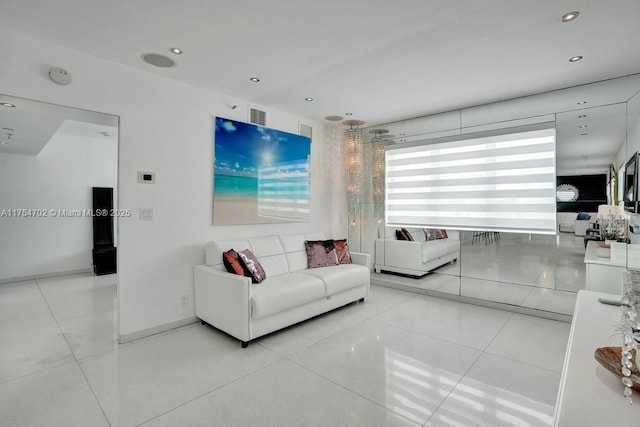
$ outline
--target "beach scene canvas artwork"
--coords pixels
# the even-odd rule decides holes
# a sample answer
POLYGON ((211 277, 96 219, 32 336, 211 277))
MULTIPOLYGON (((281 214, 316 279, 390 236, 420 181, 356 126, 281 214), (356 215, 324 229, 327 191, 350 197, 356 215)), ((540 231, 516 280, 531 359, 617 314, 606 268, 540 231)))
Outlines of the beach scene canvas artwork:
POLYGON ((308 221, 310 217, 310 188, 309 165, 311 142, 310 138, 252 124, 216 117, 214 137, 214 154, 213 221, 214 225, 230 225, 308 221))

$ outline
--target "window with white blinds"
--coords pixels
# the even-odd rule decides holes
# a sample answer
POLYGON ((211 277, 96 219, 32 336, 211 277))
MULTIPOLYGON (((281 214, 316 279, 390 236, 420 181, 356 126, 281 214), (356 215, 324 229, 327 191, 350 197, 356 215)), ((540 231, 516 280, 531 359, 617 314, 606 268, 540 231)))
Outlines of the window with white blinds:
POLYGON ((391 226, 413 226, 465 230, 502 231, 545 234, 556 234, 556 216, 555 129, 543 129, 516 133, 407 147, 389 148, 386 154, 386 223, 391 226))

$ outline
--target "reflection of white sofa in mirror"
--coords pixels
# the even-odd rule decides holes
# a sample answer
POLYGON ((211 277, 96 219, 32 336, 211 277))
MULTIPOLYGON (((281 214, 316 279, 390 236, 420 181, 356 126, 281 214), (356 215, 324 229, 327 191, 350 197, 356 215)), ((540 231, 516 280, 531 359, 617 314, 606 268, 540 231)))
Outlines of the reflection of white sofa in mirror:
POLYGON ((405 274, 415 276, 421 276, 448 263, 452 263, 459 259, 460 249, 459 233, 454 231, 448 231, 448 238, 435 240, 425 241, 425 235, 423 229, 408 229, 415 241, 397 240, 395 236, 396 228, 386 227, 384 238, 377 239, 375 243, 375 271, 379 273, 385 271, 405 274))
POLYGON ((596 221, 597 214, 593 212, 589 213, 591 219, 587 220, 577 220, 578 212, 557 212, 557 218, 558 230, 561 232, 568 232, 573 233, 577 236, 585 236, 588 228, 590 228, 591 223, 596 221))

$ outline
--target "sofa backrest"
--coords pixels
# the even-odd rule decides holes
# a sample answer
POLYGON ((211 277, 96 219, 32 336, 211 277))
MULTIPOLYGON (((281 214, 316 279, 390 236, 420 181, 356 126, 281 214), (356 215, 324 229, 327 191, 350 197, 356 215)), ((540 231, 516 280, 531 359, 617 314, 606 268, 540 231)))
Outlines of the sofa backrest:
MULTIPOLYGON (((425 237, 424 228, 406 227, 407 229, 414 239, 414 241, 419 241, 423 242, 426 240, 425 237)), ((396 227, 386 226, 384 234, 385 234, 385 240, 397 240, 396 238, 395 231, 400 229, 402 227, 396 227)), ((459 240, 459 231, 453 230, 447 230, 448 238, 456 239, 459 240)))
POLYGON ((279 236, 281 243, 283 247, 288 264, 289 272, 294 272, 304 270, 308 268, 306 249, 304 244, 305 240, 324 240, 324 234, 320 232, 316 233, 283 235, 279 236))
POLYGON ((274 235, 243 239, 221 240, 208 242, 205 247, 205 260, 206 264, 220 270, 225 270, 222 260, 222 253, 231 249, 238 251, 248 249, 252 251, 264 269, 267 278, 277 276, 291 272, 307 269, 307 258, 304 240, 323 240, 324 236, 322 232, 304 234, 274 235))
MULTIPOLYGON (((557 215, 557 224, 568 223, 572 224, 576 222, 577 218, 578 212, 559 212, 555 215, 557 215)), ((588 215, 590 215, 590 221, 595 222, 597 218, 597 213, 593 212, 587 212, 588 215)))

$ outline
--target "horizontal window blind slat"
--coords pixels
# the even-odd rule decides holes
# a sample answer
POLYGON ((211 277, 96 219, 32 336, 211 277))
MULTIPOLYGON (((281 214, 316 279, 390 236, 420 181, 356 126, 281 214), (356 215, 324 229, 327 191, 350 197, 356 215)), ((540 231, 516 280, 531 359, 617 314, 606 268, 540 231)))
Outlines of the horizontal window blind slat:
POLYGON ((427 226, 437 226, 454 229, 495 229, 526 232, 533 230, 545 233, 555 232, 556 225, 555 186, 555 129, 533 131, 419 146, 391 149, 386 154, 386 216, 388 225, 427 226))

